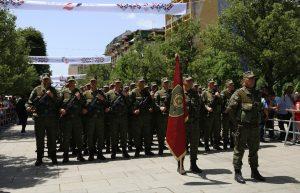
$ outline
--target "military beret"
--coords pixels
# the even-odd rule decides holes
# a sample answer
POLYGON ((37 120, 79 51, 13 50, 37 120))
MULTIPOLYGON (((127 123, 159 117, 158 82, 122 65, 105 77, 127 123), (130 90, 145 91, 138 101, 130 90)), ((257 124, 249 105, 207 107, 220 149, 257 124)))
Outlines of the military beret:
POLYGON ((215 80, 214 79, 210 79, 209 78, 208 83, 215 83, 215 80))
POLYGON ((161 81, 162 83, 169 82, 169 79, 166 77, 162 78, 161 81))
POLYGON ((121 83, 121 80, 119 79, 117 79, 113 82, 117 83, 121 83))
POLYGON ((186 81, 190 81, 194 79, 190 76, 188 76, 183 79, 186 81))
POLYGON ((49 73, 43 73, 41 77, 41 79, 49 79, 50 77, 49 73))
POLYGON ((145 82, 145 81, 144 77, 140 77, 138 80, 138 82, 145 82))
POLYGON ((251 78, 255 77, 254 73, 252 71, 248 71, 243 73, 243 78, 251 78))
POLYGON ((68 77, 67 78, 67 82, 76 81, 74 76, 70 76, 68 77))

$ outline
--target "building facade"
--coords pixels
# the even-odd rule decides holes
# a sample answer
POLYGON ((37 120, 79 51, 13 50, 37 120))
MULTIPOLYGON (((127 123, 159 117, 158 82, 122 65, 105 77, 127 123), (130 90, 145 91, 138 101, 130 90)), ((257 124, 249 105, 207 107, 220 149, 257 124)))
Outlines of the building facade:
POLYGON ((170 34, 174 28, 175 27, 182 22, 190 21, 191 20, 200 21, 200 27, 201 29, 205 29, 208 25, 216 23, 219 15, 222 11, 225 7, 226 9, 227 4, 225 0, 174 0, 171 2, 176 3, 187 3, 188 7, 187 8, 187 14, 182 16, 174 16, 166 15, 165 19, 166 21, 165 27, 165 31, 166 35, 170 34))
POLYGON ((114 67, 119 57, 120 57, 129 50, 129 49, 136 41, 140 40, 147 41, 151 41, 153 40, 155 36, 159 35, 164 36, 165 30, 164 28, 154 28, 156 29, 142 30, 138 30, 133 32, 131 31, 127 31, 112 40, 106 47, 105 55, 110 56, 111 56, 112 66, 114 67))

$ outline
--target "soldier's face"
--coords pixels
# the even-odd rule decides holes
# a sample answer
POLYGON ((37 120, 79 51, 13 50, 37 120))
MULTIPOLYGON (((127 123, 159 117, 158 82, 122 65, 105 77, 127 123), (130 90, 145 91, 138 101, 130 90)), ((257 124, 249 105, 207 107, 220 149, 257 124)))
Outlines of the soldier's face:
POLYGON ((186 80, 185 82, 185 86, 189 89, 191 89, 193 86, 193 80, 186 80))
POLYGON ((253 88, 255 85, 255 78, 254 77, 252 78, 246 78, 245 81, 245 86, 249 88, 253 88))
POLYGON ((93 87, 93 89, 96 88, 97 84, 97 82, 95 81, 91 81, 90 85, 92 89, 93 87))
POLYGON ((214 89, 215 87, 215 83, 214 82, 210 82, 208 85, 208 86, 210 89, 214 89))
POLYGON ((138 86, 140 89, 144 89, 145 85, 145 82, 144 81, 140 81, 138 82, 138 86))
POLYGON ((46 87, 50 86, 51 82, 50 78, 44 78, 42 82, 43 82, 44 86, 48 86, 46 87))
POLYGON ((69 83, 69 87, 70 89, 74 89, 76 84, 75 85, 75 81, 70 81, 69 83))
POLYGON ((235 89, 234 84, 229 84, 228 87, 229 90, 232 91, 235 89))
POLYGON ((169 89, 170 85, 169 87, 169 82, 163 82, 163 85, 162 85, 164 89, 167 89, 165 90, 169 89))
POLYGON ((122 87, 122 83, 121 82, 117 82, 116 84, 115 82, 115 88, 116 90, 120 90, 122 87))

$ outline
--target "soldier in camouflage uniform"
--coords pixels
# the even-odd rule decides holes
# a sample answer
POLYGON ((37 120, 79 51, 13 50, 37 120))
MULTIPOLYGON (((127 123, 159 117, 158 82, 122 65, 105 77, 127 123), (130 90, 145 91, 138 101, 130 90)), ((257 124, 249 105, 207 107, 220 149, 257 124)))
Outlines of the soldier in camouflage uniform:
POLYGON ((132 119, 135 124, 134 127, 134 133, 135 137, 134 138, 136 150, 135 153, 135 157, 139 157, 140 156, 140 152, 142 148, 142 139, 144 138, 145 151, 145 155, 149 156, 153 156, 154 154, 151 150, 152 137, 151 128, 151 114, 155 109, 155 104, 151 97, 149 92, 145 87, 145 80, 142 78, 138 80, 137 88, 131 91, 130 96, 130 100, 132 104, 133 119, 132 119))
MULTIPOLYGON (((128 150, 131 151, 134 146, 134 127, 133 118, 133 114, 132 110, 129 110, 128 115, 128 150)), ((130 92, 136 88, 136 85, 133 81, 131 84, 130 82, 129 89, 129 94, 132 93, 130 92)), ((129 109, 133 109, 132 104, 133 103, 128 104, 130 105, 129 109)))
POLYGON ((230 147, 233 148, 234 141, 233 136, 234 126, 229 116, 225 111, 228 105, 230 97, 231 97, 234 91, 234 84, 232 80, 227 80, 226 83, 226 89, 221 92, 222 104, 222 132, 223 144, 224 150, 227 150, 229 142, 229 138, 230 140, 230 147))
POLYGON ((122 154, 124 158, 128 158, 130 157, 126 150, 127 138, 128 118, 127 116, 129 105, 129 100, 128 93, 122 91, 122 84, 120 80, 116 80, 115 82, 115 86, 114 90, 110 90, 106 95, 107 97, 107 101, 109 105, 109 110, 111 117, 112 122, 111 123, 111 132, 112 136, 111 139, 112 147, 112 151, 111 158, 115 160, 118 147, 119 138, 120 136, 120 140, 122 149, 122 154))
POLYGON ((48 154, 51 159, 53 164, 57 164, 56 149, 56 140, 58 128, 58 97, 57 92, 54 87, 51 86, 51 80, 49 74, 42 74, 42 84, 34 88, 32 92, 26 105, 27 111, 33 113, 34 117, 35 125, 35 131, 37 154, 37 159, 35 163, 36 166, 40 166, 43 163, 42 160, 44 152, 44 142, 45 134, 47 134, 47 138, 48 154))
POLYGON ((184 80, 184 91, 186 103, 188 114, 188 119, 186 123, 187 144, 190 144, 190 170, 195 173, 201 173, 202 171, 196 164, 197 160, 197 156, 200 137, 200 133, 199 120, 204 108, 204 105, 202 101, 197 92, 193 89, 192 88, 193 84, 193 80, 192 77, 186 77, 184 80))
POLYGON ((105 95, 102 90, 97 89, 97 81, 94 77, 90 82, 91 86, 91 89, 86 91, 83 95, 86 99, 86 104, 85 113, 87 113, 87 142, 88 146, 89 156, 88 160, 91 161, 95 160, 94 159, 94 155, 96 151, 95 145, 97 144, 98 151, 97 152, 97 159, 103 160, 107 159, 103 156, 102 148, 103 150, 104 142, 104 116, 105 112, 108 112, 105 95))
POLYGON ((158 129, 157 133, 159 148, 159 155, 163 155, 163 151, 165 147, 165 140, 167 125, 169 113, 171 97, 172 89, 170 89, 170 83, 168 79, 169 78, 164 78, 161 80, 162 84, 162 89, 161 89, 156 92, 154 97, 155 99, 156 104, 159 108, 158 116, 157 117, 158 129))
POLYGON ((68 87, 62 90, 61 95, 61 107, 60 111, 61 115, 62 130, 63 140, 63 152, 64 150, 63 159, 63 163, 67 163, 69 160, 69 151, 71 140, 72 139, 78 151, 77 154, 77 160, 82 162, 86 160, 82 156, 83 145, 82 138, 83 129, 81 117, 82 111, 85 104, 85 101, 80 91, 76 86, 76 82, 74 77, 68 77, 68 87))
POLYGON ((248 159, 251 169, 251 177, 258 181, 265 181, 264 177, 260 175, 259 171, 257 170, 258 166, 258 154, 260 139, 259 123, 261 108, 262 108, 261 101, 261 97, 259 91, 255 90, 255 77, 253 73, 249 71, 244 73, 243 78, 243 87, 234 92, 230 99, 226 112, 232 117, 237 128, 235 132, 235 143, 233 160, 233 164, 235 171, 235 180, 240 183, 245 183, 244 179, 241 172, 242 165, 242 161, 244 152, 247 145, 249 149, 249 154, 248 159))
POLYGON ((205 123, 206 127, 204 131, 205 151, 210 151, 209 144, 209 139, 212 134, 213 140, 211 142, 215 150, 221 150, 218 143, 219 143, 220 129, 220 123, 221 119, 220 118, 221 104, 221 100, 219 92, 215 90, 215 81, 211 79, 208 83, 208 89, 203 92, 202 96, 205 107, 207 111, 206 119, 205 123))

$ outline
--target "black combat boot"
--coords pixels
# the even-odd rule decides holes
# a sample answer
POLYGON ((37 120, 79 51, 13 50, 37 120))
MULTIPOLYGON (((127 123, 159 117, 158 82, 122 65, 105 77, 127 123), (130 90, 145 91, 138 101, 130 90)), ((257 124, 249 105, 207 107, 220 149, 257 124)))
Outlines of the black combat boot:
POLYGON ((238 183, 245 184, 246 183, 245 180, 242 175, 241 170, 237 169, 235 171, 235 179, 238 183))
POLYGON ((78 161, 82 162, 86 161, 82 154, 81 150, 78 150, 77 159, 78 161))
POLYGON ((88 161, 93 161, 94 159, 94 153, 89 153, 88 161))
POLYGON ((224 139, 223 148, 225 151, 228 149, 228 139, 224 139))
POLYGON ((139 156, 140 158, 140 151, 141 150, 137 149, 136 148, 134 157, 138 158, 139 156))
POLYGON ((162 156, 163 155, 164 147, 163 146, 159 146, 159 150, 158 155, 162 156))
POLYGON ((210 151, 209 144, 208 140, 205 140, 205 151, 208 152, 210 151))
POLYGON ((197 166, 196 162, 197 161, 193 159, 193 160, 190 161, 190 165, 191 163, 190 167, 190 171, 194 173, 202 173, 202 170, 197 166))
POLYGON ((122 154, 123 158, 127 158, 126 159, 130 158, 130 156, 127 151, 126 148, 123 147, 122 150, 122 154))
POLYGON ((145 148, 145 155, 148 156, 153 156, 156 155, 152 152, 151 151, 149 148, 145 148))
POLYGON ((100 160, 106 160, 106 159, 103 155, 102 150, 98 150, 97 155, 97 159, 100 160))
POLYGON ((42 157, 43 159, 43 153, 37 153, 37 159, 35 163, 35 166, 39 166, 43 164, 42 157))
POLYGON ((62 163, 66 163, 69 162, 69 157, 68 152, 64 152, 63 157, 63 159, 62 163))
POLYGON ((51 153, 51 160, 53 165, 57 165, 58 164, 57 159, 56 153, 51 153))
POLYGON ((258 168, 251 168, 251 178, 255 179, 255 180, 263 182, 266 181, 265 177, 261 176, 261 175, 257 169, 258 168))

